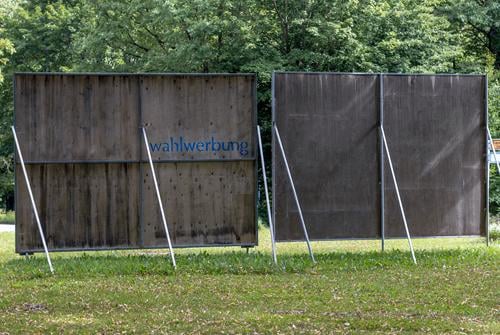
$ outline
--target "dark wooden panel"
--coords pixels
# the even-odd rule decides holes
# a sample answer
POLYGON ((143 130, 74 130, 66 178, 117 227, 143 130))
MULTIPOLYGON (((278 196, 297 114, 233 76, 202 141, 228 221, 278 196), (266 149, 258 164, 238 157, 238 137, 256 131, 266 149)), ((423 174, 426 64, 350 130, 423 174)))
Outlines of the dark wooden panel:
MULTIPOLYGON (((186 164, 157 164, 164 199, 168 200, 167 213, 172 224, 174 245, 252 245, 257 243, 256 228, 256 193, 255 144, 256 106, 255 75, 193 75, 163 74, 145 75, 105 74, 25 74, 15 75, 16 126, 25 159, 30 162, 28 169, 50 250, 83 250, 116 248, 163 247, 166 243, 160 218, 148 165, 140 166, 147 158, 140 127, 146 124, 151 142, 166 143, 171 138, 192 149, 170 154, 165 151, 153 153, 156 160, 186 160, 186 164)), ((18 252, 41 251, 40 240, 21 171, 17 165, 16 199, 17 205, 16 248, 18 252)))
MULTIPOLYGON (((380 202, 378 178, 379 171, 377 127, 378 123, 378 84, 377 75, 304 74, 279 73, 275 74, 275 105, 274 116, 281 135, 301 203, 309 234, 312 239, 359 238, 380 236, 380 202)), ((278 240, 302 240, 303 236, 297 210, 282 161, 278 146, 274 145, 273 150, 274 169, 273 178, 276 231, 278 240)))
MULTIPOLYGON (((220 244, 253 245, 257 243, 256 228, 256 176, 255 161, 242 161, 222 162, 202 162, 157 163, 155 166, 165 209, 171 237, 174 245, 178 246, 195 245, 216 245, 220 244)), ((151 175, 149 166, 145 164, 142 183, 144 223, 144 243, 146 247, 155 246, 167 246, 167 242, 151 175)))
MULTIPOLYGON (((28 165, 27 169, 49 248, 57 250, 66 249, 85 249, 117 247, 138 247, 140 234, 139 223, 140 202, 139 197, 139 163, 132 164, 44 164, 28 165)), ((36 224, 20 164, 17 164, 16 243, 17 252, 24 252, 41 250, 42 246, 36 224)))
MULTIPOLYGON (((185 75, 173 75, 169 76, 141 76, 141 100, 143 124, 147 126, 149 140, 154 151, 152 155, 154 160, 189 160, 212 159, 249 159, 255 157, 255 127, 256 123, 255 102, 255 75, 205 75, 201 76, 185 75)), ((142 159, 148 159, 144 150, 142 159)))
POLYGON ((113 76, 81 75, 17 74, 15 80, 15 123, 25 160, 30 161, 72 161, 99 160, 139 160, 140 156, 138 139, 139 133, 138 92, 139 94, 138 77, 119 75, 113 76))
MULTIPOLYGON (((385 76, 384 87, 384 126, 409 224, 411 235, 416 236, 484 235, 485 181, 485 135, 484 76, 392 76, 385 76)), ((386 163, 386 210, 385 215, 387 236, 404 236, 403 225, 389 169, 386 163)))

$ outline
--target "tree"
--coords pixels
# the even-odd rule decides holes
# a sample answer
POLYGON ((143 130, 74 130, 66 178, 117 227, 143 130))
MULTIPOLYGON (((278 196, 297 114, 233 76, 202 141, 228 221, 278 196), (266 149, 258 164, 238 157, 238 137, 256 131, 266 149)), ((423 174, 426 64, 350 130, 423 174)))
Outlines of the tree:
POLYGON ((430 73, 457 72, 457 60, 464 52, 459 43, 457 32, 453 30, 450 23, 446 17, 438 14, 444 1, 438 0, 395 0, 375 1, 365 0, 360 5, 356 27, 358 27, 357 33, 363 40, 365 55, 366 70, 375 72, 430 73))
POLYGON ((0 73, 6 78, 0 85, 0 167, 3 178, 0 182, 0 196, 12 189, 12 167, 13 145, 9 127, 12 122, 12 72, 17 71, 85 71, 153 72, 255 72, 258 77, 258 99, 259 121, 263 128, 267 162, 270 163, 271 111, 271 75, 273 70, 360 72, 490 72, 490 125, 495 137, 500 135, 500 82, 498 78, 498 58, 499 2, 491 0, 305 0, 301 1, 285 0, 103 0, 3 0, 0 6, 0 73))
POLYGON ((65 71, 70 70, 75 62, 74 54, 71 48, 73 33, 78 29, 78 1, 56 1, 39 0, 25 2, 5 1, 0 4, 0 31, 3 35, 0 39, 0 74, 3 74, 4 80, 0 82, 0 199, 4 202, 5 198, 13 195, 13 159, 14 145, 10 127, 13 122, 13 100, 12 79, 14 71, 65 71))
MULTIPOLYGON (((465 42, 471 50, 480 54, 486 50, 490 52, 494 60, 494 67, 497 71, 500 70, 500 2, 497 0, 460 0, 456 1, 450 1, 450 4, 445 8, 444 12, 448 14, 449 18, 457 24, 457 28, 463 31, 466 36, 465 42)), ((479 59, 483 58, 480 55, 479 59)))

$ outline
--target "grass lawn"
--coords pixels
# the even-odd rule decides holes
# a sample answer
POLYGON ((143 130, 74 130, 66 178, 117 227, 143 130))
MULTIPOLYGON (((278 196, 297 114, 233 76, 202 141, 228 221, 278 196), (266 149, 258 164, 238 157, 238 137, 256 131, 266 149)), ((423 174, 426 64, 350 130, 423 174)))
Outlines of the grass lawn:
POLYGON ((444 334, 500 334, 500 246, 497 241, 487 249, 483 239, 471 238, 443 239, 418 239, 414 241, 419 265, 412 265, 405 240, 389 240, 386 253, 379 252, 379 241, 348 241, 312 243, 319 264, 314 265, 309 261, 305 245, 300 243, 278 244, 279 267, 271 263, 268 229, 261 228, 260 233, 261 246, 247 253, 239 248, 195 249, 176 250, 178 269, 174 272, 164 251, 132 251, 52 254, 56 275, 50 275, 43 255, 27 258, 14 255, 14 233, 0 233, 0 333, 16 334, 105 333, 163 333, 290 334, 371 333, 388 334, 427 333, 444 334))
POLYGON ((15 222, 15 214, 13 211, 5 212, 0 211, 0 224, 14 224, 15 222))

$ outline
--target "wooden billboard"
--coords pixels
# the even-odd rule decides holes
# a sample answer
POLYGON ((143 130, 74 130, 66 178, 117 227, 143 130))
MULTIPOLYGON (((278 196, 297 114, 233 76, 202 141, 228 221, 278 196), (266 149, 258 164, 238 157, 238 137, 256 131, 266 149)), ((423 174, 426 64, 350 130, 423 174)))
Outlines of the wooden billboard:
MULTIPOLYGON (((379 216, 379 192, 377 174, 379 164, 377 151, 378 99, 377 90, 378 84, 376 75, 357 76, 347 75, 276 73, 274 85, 274 120, 280 132, 301 203, 311 239, 332 238, 370 237, 379 235, 379 226, 373 224, 379 216)), ((279 151, 275 144, 273 154, 273 193, 277 240, 299 240, 303 238, 298 213, 279 151)))
MULTIPOLYGON (((48 74, 20 73, 15 75, 15 124, 47 241, 49 250, 84 250, 167 247, 166 236, 161 222, 141 129, 146 128, 165 206, 170 234, 175 247, 232 245, 251 246, 257 244, 256 205, 256 80, 254 75, 238 74, 207 74, 199 75, 177 74, 48 74)), ((19 162, 16 158, 16 252, 23 253, 41 251, 42 249, 19 162)))
MULTIPOLYGON (((273 119, 280 132, 307 226, 311 239, 405 237, 403 223, 388 165, 382 150, 379 126, 383 122, 412 236, 457 236, 485 234, 486 182, 486 131, 485 76, 437 75, 396 75, 317 73, 275 73, 273 81, 273 119)), ((304 240, 296 206, 276 142, 273 147, 273 180, 274 218, 277 241, 304 240)))
MULTIPOLYGON (((453 236, 486 235, 485 227, 487 150, 486 135, 485 77, 466 75, 384 75, 384 96, 383 100, 384 126, 405 207, 405 211, 414 236, 453 236)), ((385 212, 386 236, 404 236, 404 229, 401 223, 401 216, 394 194, 395 190, 386 164, 385 191, 386 195, 385 212)))

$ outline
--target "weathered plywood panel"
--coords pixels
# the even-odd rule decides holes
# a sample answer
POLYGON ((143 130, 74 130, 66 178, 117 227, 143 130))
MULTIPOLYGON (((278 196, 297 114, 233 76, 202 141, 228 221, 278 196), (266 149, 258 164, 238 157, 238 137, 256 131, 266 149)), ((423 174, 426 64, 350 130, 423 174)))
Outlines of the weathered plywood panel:
MULTIPOLYGON (((274 95, 275 100, 274 117, 282 139, 301 204, 310 238, 315 240, 338 238, 359 238, 380 236, 380 196, 378 179, 379 171, 377 128, 378 122, 378 84, 376 75, 356 75, 297 73, 276 73, 274 81, 275 90, 274 95)), ((274 143, 273 150, 274 171, 273 176, 276 234, 278 240, 302 240, 303 235, 297 210, 278 146, 274 143)))
MULTIPOLYGON (((255 75, 205 75, 201 76, 183 75, 166 76, 141 76, 141 95, 142 123, 146 126, 154 160, 196 160, 255 159, 256 94, 255 89, 255 75)), ((145 150, 142 159, 147 159, 145 150)))
MULTIPOLYGON (((369 75, 277 73, 275 80, 275 120, 282 135, 311 239, 379 237, 381 232, 380 211, 379 171, 380 144, 377 140, 376 128, 379 120, 380 105, 383 100, 384 126, 412 236, 438 236, 485 235, 486 186, 485 81, 485 76, 431 75, 384 75, 383 97, 379 96, 380 88, 376 75, 369 75)), ((278 240, 303 239, 297 211, 277 146, 274 145, 274 198, 276 231, 278 240)), ((390 237, 401 237, 405 235, 401 215, 387 161, 385 161, 385 236, 390 237)))
MULTIPOLYGON (((177 246, 200 245, 253 245, 257 242, 256 229, 256 176, 255 161, 245 161, 215 162, 194 162, 160 163, 156 164, 158 180, 165 207, 168 225, 173 244, 177 246)), ((144 243, 146 247, 153 246, 167 246, 166 238, 149 166, 143 165, 144 173, 142 183, 144 223, 144 243)))
MULTIPOLYGON (((216 75, 168 74, 35 74, 23 73, 15 76, 15 123, 37 203, 50 250, 85 250, 119 248, 164 247, 166 242, 152 183, 141 127, 146 127, 152 150, 157 143, 162 147, 153 153, 164 200, 168 203, 167 214, 172 226, 173 246, 234 245, 253 245, 257 244, 256 223, 256 106, 255 75, 235 74, 216 75), (164 150, 166 144, 173 148, 173 140, 182 150, 164 150), (162 161, 178 161, 165 165, 162 161)), ((21 253, 41 250, 41 244, 19 164, 16 160, 16 250, 21 253)))
MULTIPOLYGON (((485 214, 485 107, 484 102, 485 76, 395 76, 387 75, 384 80, 384 126, 409 224, 411 235, 417 236, 484 235, 485 214)), ((386 205, 385 218, 387 236, 404 236, 404 229, 389 169, 386 163, 385 174, 386 205)))
POLYGON ((117 160, 139 160, 139 115, 138 111, 139 93, 138 78, 134 76, 116 75, 110 76, 58 74, 15 74, 15 123, 25 160, 44 162, 53 161, 58 162, 100 160, 108 161, 117 160))
MULTIPOLYGON (((140 210, 139 191, 140 193, 139 163, 132 164, 35 164, 26 166, 49 248, 53 250, 90 249, 121 247, 138 247, 140 240, 139 214, 140 210)), ((26 186, 22 174, 21 166, 17 163, 16 168, 17 179, 16 228, 16 251, 21 252, 43 250, 26 186)))

